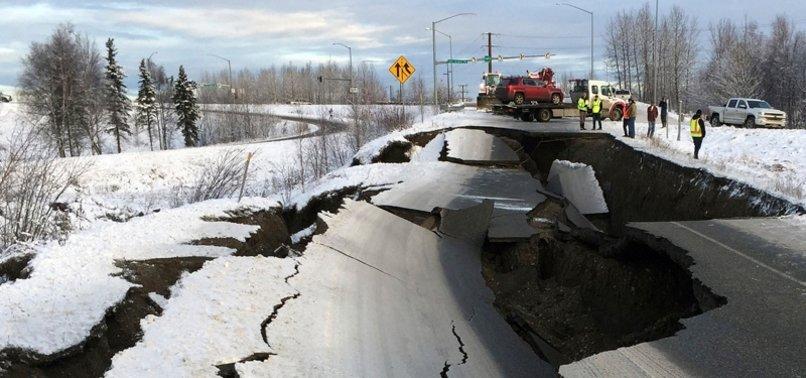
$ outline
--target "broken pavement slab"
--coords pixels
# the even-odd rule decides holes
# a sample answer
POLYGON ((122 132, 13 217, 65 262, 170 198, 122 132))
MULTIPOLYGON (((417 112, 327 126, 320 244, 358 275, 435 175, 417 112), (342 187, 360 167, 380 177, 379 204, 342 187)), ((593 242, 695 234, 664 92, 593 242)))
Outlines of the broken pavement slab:
POLYGON ((567 377, 596 376, 800 376, 806 369, 806 340, 802 337, 806 331, 806 281, 806 222, 800 217, 674 222, 630 223, 628 231, 643 236, 648 243, 662 243, 666 240, 673 246, 667 247, 679 263, 688 264, 693 276, 716 294, 726 298, 726 304, 680 322, 686 327, 674 336, 598 354, 561 367, 560 374, 567 377))
POLYGON ((440 217, 439 232, 446 235, 467 240, 478 245, 482 245, 487 234, 493 212, 493 202, 485 199, 481 204, 464 209, 457 210, 443 209, 440 210, 440 217))
POLYGON ((401 178, 403 182, 373 197, 372 202, 377 205, 414 210, 429 213, 437 208, 457 210, 474 206, 486 199, 494 202, 494 213, 491 221, 489 237, 494 239, 499 237, 514 238, 527 238, 536 232, 530 228, 525 214, 547 198, 538 191, 543 190, 542 185, 527 172, 519 169, 476 167, 450 163, 432 163, 427 166, 423 163, 415 169, 410 170, 401 178), (524 224, 517 224, 515 228, 509 227, 521 217, 513 218, 513 213, 522 213, 524 224))
POLYGON ((493 297, 481 274, 481 247, 446 235, 441 236, 367 203, 347 200, 338 214, 324 216, 329 228, 324 234, 315 236, 305 252, 299 275, 289 282, 302 294, 296 300, 289 301, 267 329, 267 339, 275 355, 263 362, 252 362, 236 365, 237 372, 248 375, 264 375, 284 369, 291 369, 301 375, 388 376, 435 376, 446 370, 449 376, 554 376, 554 369, 535 355, 530 348, 510 327, 492 305, 493 297))
POLYGON ((461 128, 449 131, 445 135, 445 139, 447 147, 447 160, 465 164, 480 165, 489 165, 496 164, 512 166, 517 165, 520 161, 517 154, 501 139, 497 137, 480 130, 466 129, 461 128))
POLYGON ((552 192, 565 198, 569 201, 574 204, 581 214, 601 214, 609 212, 603 193, 592 167, 586 164, 580 163, 576 163, 564 160, 554 160, 549 171, 547 183, 547 189, 552 192))

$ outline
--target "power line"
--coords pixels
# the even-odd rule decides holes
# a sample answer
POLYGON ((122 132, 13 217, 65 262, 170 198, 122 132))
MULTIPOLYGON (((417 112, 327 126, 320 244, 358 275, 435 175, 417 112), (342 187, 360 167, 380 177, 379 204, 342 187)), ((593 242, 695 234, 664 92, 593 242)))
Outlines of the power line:
POLYGON ((499 36, 512 38, 529 39, 586 39, 590 36, 555 36, 545 35, 541 36, 537 35, 524 35, 502 34, 494 34, 499 36))

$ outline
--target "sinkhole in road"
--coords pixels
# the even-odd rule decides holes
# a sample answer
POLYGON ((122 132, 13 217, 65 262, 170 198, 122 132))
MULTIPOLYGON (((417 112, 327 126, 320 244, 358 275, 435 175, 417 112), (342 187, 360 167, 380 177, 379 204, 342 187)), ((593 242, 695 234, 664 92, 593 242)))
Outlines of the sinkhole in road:
MULTIPOLYGON (((801 207, 741 183, 715 176, 703 170, 685 167, 636 150, 605 134, 551 133, 538 134, 499 129, 485 129, 489 133, 501 137, 521 158, 521 167, 545 184, 552 163, 557 159, 585 163, 594 169, 610 211, 606 214, 587 216, 602 232, 573 228, 568 232, 559 230, 555 221, 569 223, 562 214, 563 203, 550 198, 530 212, 531 223, 538 231, 533 237, 520 242, 486 243, 482 260, 484 277, 495 295, 495 305, 512 326, 533 348, 540 357, 557 366, 604 351, 670 336, 682 328, 681 320, 723 305, 726 300, 692 277, 686 252, 665 241, 658 241, 626 226, 630 222, 699 220, 721 218, 773 216, 805 212, 801 207)), ((399 144, 381 152, 377 162, 404 161, 409 153, 399 144)), ((425 227, 436 222, 426 220, 426 215, 395 211, 399 215, 425 227)), ((422 147, 439 132, 429 132, 408 137, 411 144, 422 147)))

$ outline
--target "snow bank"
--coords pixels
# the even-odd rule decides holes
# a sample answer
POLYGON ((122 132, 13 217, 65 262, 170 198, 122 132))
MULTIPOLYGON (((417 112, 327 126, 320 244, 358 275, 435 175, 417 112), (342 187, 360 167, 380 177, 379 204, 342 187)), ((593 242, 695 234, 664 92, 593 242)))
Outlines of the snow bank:
POLYGON ((440 133, 435 137, 420 150, 412 156, 411 161, 415 162, 419 162, 438 161, 443 150, 444 150, 446 138, 445 133, 440 133))
POLYGON ((404 172, 417 164, 412 163, 406 164, 384 163, 376 163, 378 164, 361 165, 346 167, 336 170, 326 175, 313 183, 311 187, 304 191, 299 192, 294 195, 288 206, 290 208, 295 208, 300 209, 306 206, 311 199, 326 193, 350 187, 376 188, 383 188, 401 182, 401 178, 404 172))
POLYGON ((621 122, 604 122, 604 130, 637 150, 657 156, 683 166, 703 169, 717 176, 724 177, 746 184, 802 206, 806 206, 806 158, 806 130, 794 129, 745 129, 728 126, 712 127, 708 125, 699 160, 693 159, 693 144, 687 126, 688 118, 681 125, 680 141, 677 140, 677 123, 670 121, 668 131, 656 124, 655 139, 646 138, 647 122, 636 122, 636 139, 624 138, 621 122))
POLYGON ((172 297, 159 317, 150 315, 141 321, 144 337, 133 347, 115 355, 107 377, 154 377, 159 376, 182 377, 217 377, 217 365, 236 362, 258 352, 269 352, 269 347, 261 337, 261 325, 282 298, 297 293, 284 279, 294 274, 297 262, 290 258, 259 257, 224 257, 207 262, 202 269, 181 279, 172 289, 172 297))
POLYGON ((37 254, 30 264, 33 271, 29 278, 0 285, 0 349, 17 347, 32 350, 44 355, 52 354, 78 344, 88 337, 92 328, 102 320, 107 310, 121 301, 132 284, 119 277, 111 276, 120 270, 113 264, 117 260, 136 260, 188 256, 222 257, 234 253, 231 249, 218 247, 189 245, 191 241, 203 238, 233 238, 243 241, 259 227, 232 223, 203 221, 202 216, 223 217, 228 210, 241 209, 259 210, 279 206, 275 201, 263 199, 246 199, 240 204, 230 200, 219 200, 204 202, 133 219, 125 223, 97 223, 93 227, 73 234, 65 244, 50 243, 36 247, 37 254))
POLYGON ((395 131, 375 139, 363 145, 355 155, 353 159, 361 164, 370 164, 372 160, 379 156, 379 155, 384 148, 394 143, 409 143, 402 132, 395 131))

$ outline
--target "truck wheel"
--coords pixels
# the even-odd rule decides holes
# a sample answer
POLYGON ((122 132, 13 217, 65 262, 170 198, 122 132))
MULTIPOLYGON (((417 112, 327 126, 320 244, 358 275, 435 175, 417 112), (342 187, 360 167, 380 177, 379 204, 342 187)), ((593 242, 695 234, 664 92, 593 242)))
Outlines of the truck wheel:
POLYGON ((721 125, 719 114, 716 114, 716 113, 711 116, 710 123, 713 127, 720 127, 721 125))
POLYGON ((743 125, 746 128, 754 128, 755 126, 755 118, 752 116, 748 116, 743 125))
POLYGON ((552 93, 551 100, 554 105, 558 105, 561 103, 562 99, 561 100, 561 95, 557 93, 553 94, 552 93))
POLYGON ((525 101, 525 98, 523 93, 517 93, 514 98, 514 101, 516 105, 523 105, 525 101))
POLYGON ((618 109, 613 110, 611 119, 614 121, 621 121, 623 116, 622 110, 620 108, 616 108, 618 109))
POLYGON ((530 112, 525 112, 521 114, 521 120, 525 122, 532 122, 534 119, 534 117, 532 113, 530 112))
POLYGON ((540 109, 537 114, 537 121, 540 122, 548 122, 551 120, 552 116, 552 111, 549 109, 540 109))

